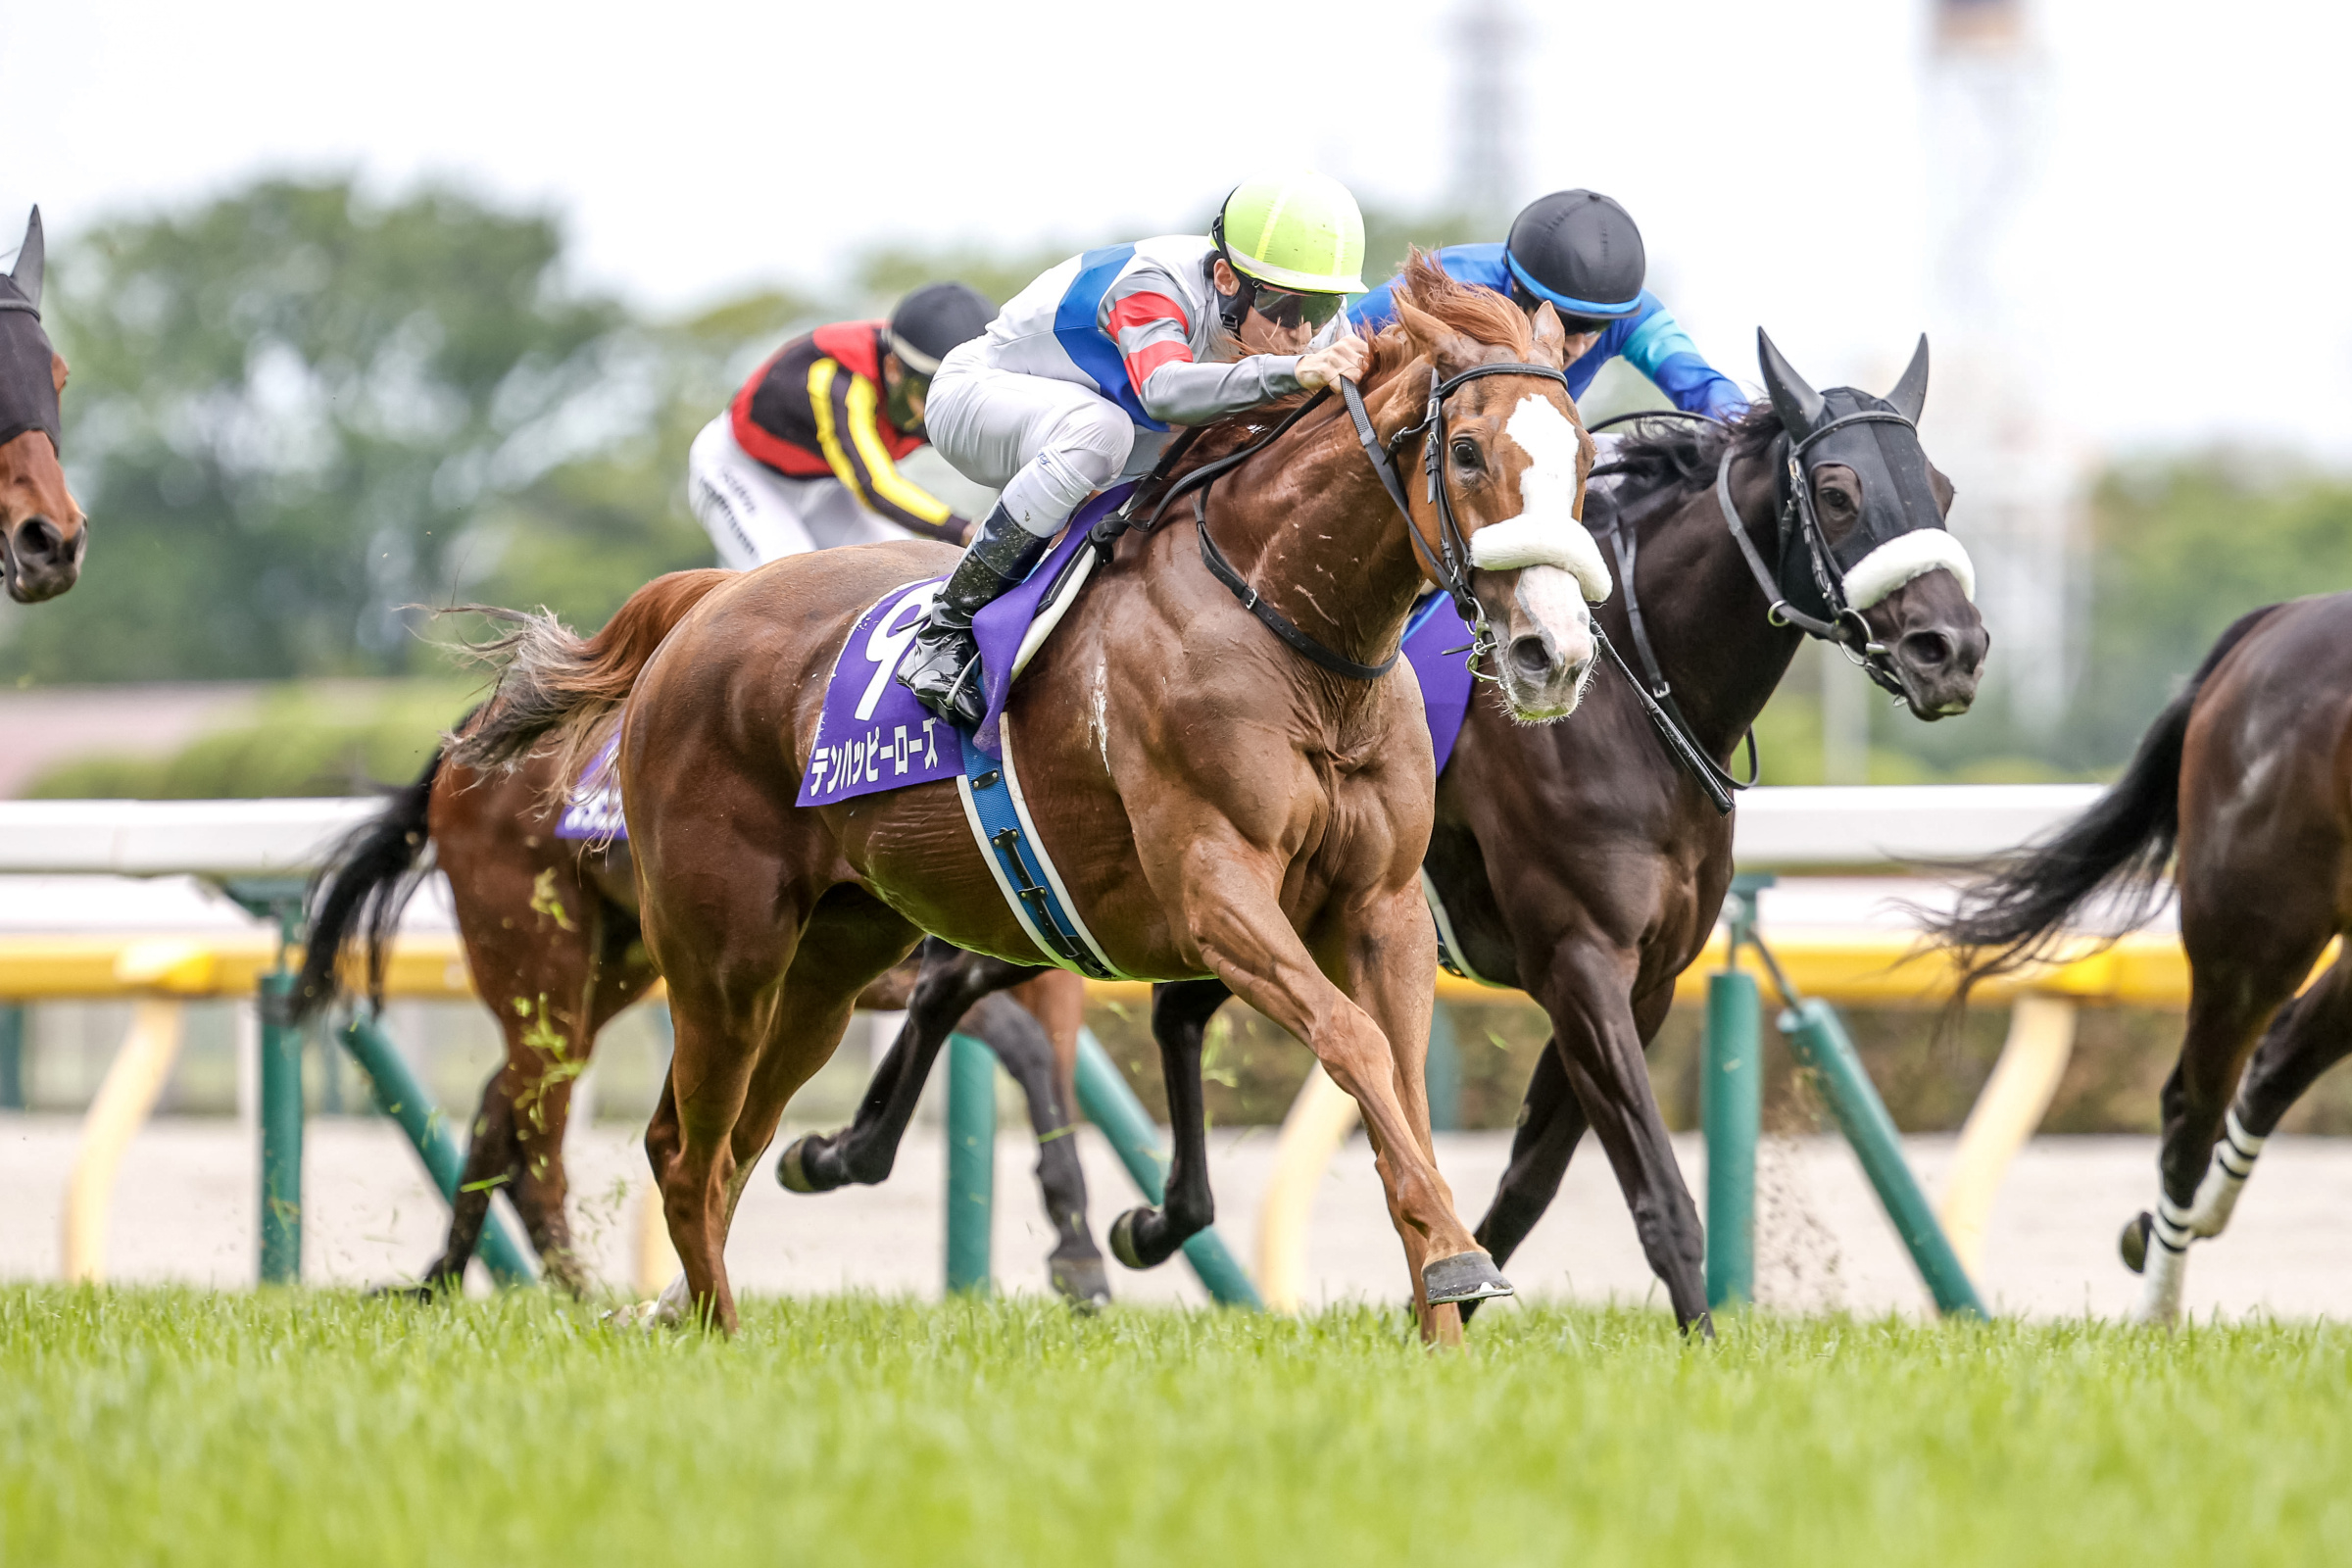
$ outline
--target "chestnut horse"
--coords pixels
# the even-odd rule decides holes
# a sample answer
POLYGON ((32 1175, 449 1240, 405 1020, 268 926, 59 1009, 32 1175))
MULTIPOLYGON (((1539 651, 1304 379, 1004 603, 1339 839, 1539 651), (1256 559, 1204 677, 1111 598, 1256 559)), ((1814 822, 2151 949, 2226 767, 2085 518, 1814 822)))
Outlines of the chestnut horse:
POLYGON ((2179 1316, 2189 1244, 2222 1233, 2266 1140, 2301 1094, 2352 1048, 2352 949, 2302 989, 2330 942, 2352 934, 2352 593, 2273 605, 2242 617, 2222 635, 2182 692, 2156 717, 2121 779, 2076 821, 1999 867, 1930 927, 1942 942, 1965 953, 1967 983, 2033 963, 2069 945, 2069 920, 2102 895, 2121 897, 2121 908, 2101 911, 2108 943, 2154 911, 2170 860, 2192 985, 2180 1055, 2163 1090, 2158 1204, 2124 1227, 2125 1263, 2144 1276, 2136 1319, 2169 1327, 2179 1316))
MULTIPOLYGON (((1455 959, 1480 979, 1526 989, 1549 1013, 1554 1032, 1530 1083, 1506 1176, 1475 1237, 1504 1263, 1547 1207, 1586 1130, 1598 1130, 1649 1258, 1684 1328, 1707 1329, 1702 1234, 1648 1081, 1643 1054, 1714 925, 1732 873, 1732 822, 1659 743, 1633 684, 1613 674, 1597 680, 1573 723, 1531 728, 1499 702, 1476 694, 1436 791, 1436 824, 1423 868, 1448 916, 1455 959)), ((1625 438, 1601 472, 1615 481, 1587 516, 1617 553, 1618 590, 1599 616, 1618 649, 1653 649, 1660 678, 1699 750, 1723 766, 1783 678, 1802 634, 1779 619, 1728 526, 1722 494, 1758 556, 1781 566, 1781 581, 1811 572, 1804 535, 1784 525, 1787 451, 1801 440, 1824 546, 1891 680, 1917 717, 1933 720, 1971 704, 1988 641, 1968 594, 1966 556, 1940 527, 1953 492, 1925 457, 1914 427, 1926 391, 1925 346, 1887 400, 1842 387, 1819 395, 1761 338, 1765 380, 1775 398, 1733 428, 1675 428, 1625 438), (1952 564, 1907 576, 1869 565, 1900 557, 1906 572, 1936 560, 1952 564), (1837 431, 1830 422, 1866 410, 1882 416, 1837 431)), ((1193 1053, 1225 992, 1212 980, 1160 988, 1153 1018, 1165 1053, 1193 1053)), ((787 1162, 874 1136, 864 1112, 847 1133, 796 1143, 787 1162)), ((917 1006, 906 1032, 945 1032, 917 1006)))
MULTIPOLYGON (((1458 1301, 1509 1291, 1457 1214, 1433 1157, 1422 1076, 1436 945, 1418 888, 1434 779, 1417 684, 1401 671, 1362 678, 1396 650, 1441 520, 1435 505, 1401 515, 1347 416, 1310 409, 1208 494, 1198 514, 1123 538, 1011 698, 1002 724, 1031 801, 1052 803, 1039 831, 1080 917, 1119 972, 1167 980, 1212 975, 1302 1040, 1361 1107, 1403 1250, 1424 1338, 1459 1343, 1458 1301), (1209 568, 1209 534, 1253 592, 1230 591, 1209 568), (1326 656, 1313 661, 1268 631, 1277 618, 1326 656)), ((1017 964, 1043 964, 970 836, 958 792, 945 781, 806 809, 795 805, 831 667, 848 632, 884 592, 946 566, 944 548, 893 544, 789 559, 710 594, 647 660, 574 638, 544 616, 527 621, 485 718, 452 755, 474 766, 515 760, 552 729, 576 732, 627 698, 619 759, 646 940, 670 988, 678 1037, 669 1082, 647 1140, 695 1309, 730 1332, 737 1322, 722 1250, 732 1207, 792 1093, 831 1054, 859 987, 903 958, 924 932, 1017 964)), ((1381 337, 1365 391, 1374 445, 1393 444, 1434 412, 1450 433, 1430 482, 1451 516, 1445 558, 1498 561, 1479 535, 1499 524, 1509 566, 1477 573, 1475 610, 1502 635, 1502 689, 1522 715, 1556 717, 1574 708, 1594 649, 1578 582, 1562 564, 1592 552, 1574 512, 1592 450, 1561 383, 1565 334, 1547 308, 1534 323, 1499 296, 1455 285, 1424 262, 1398 287, 1398 324, 1381 337)), ((1127 1228, 1133 1253, 1159 1262, 1210 1219, 1200 1117, 1178 1116, 1167 1204, 1127 1228)), ((1199 1100, 1196 1062, 1169 1064, 1172 1106, 1199 1100)))
MULTIPOLYGON (((551 1279, 578 1296, 590 1285, 569 1238, 564 1148, 573 1082, 586 1070, 605 1025, 645 995, 656 975, 640 935, 626 840, 604 844, 556 836, 565 780, 556 757, 542 753, 513 772, 478 773, 445 761, 437 750, 416 782, 393 793, 384 809, 336 849, 312 884, 304 966, 296 996, 297 1018, 317 1013, 339 995, 342 952, 364 938, 371 992, 380 997, 388 941, 420 878, 426 846, 447 877, 470 973, 504 1037, 507 1059, 485 1084, 443 1250, 425 1269, 419 1291, 430 1294, 462 1281, 498 1186, 506 1189, 551 1279)), ((989 997, 956 1026, 985 1040, 1022 1088, 1041 1138, 1039 1179, 1057 1239, 1048 1265, 1054 1288, 1082 1307, 1110 1298, 1102 1255, 1086 1226, 1087 1193, 1074 1142, 1064 1138, 1084 992, 1078 977, 1051 970, 1004 999, 989 997)), ((675 589, 632 601, 655 617, 635 632, 656 643, 680 614, 731 573, 706 570, 663 580, 675 589)), ((911 964, 881 977, 858 1000, 862 1007, 905 1007, 916 976, 911 964)), ((888 1175, 887 1153, 874 1179, 888 1175)))
POLYGON ((38 208, 33 209, 12 271, 0 277, 0 576, 11 599, 34 604, 63 594, 76 582, 87 542, 84 514, 68 487, 60 463, 60 399, 70 373, 65 360, 54 351, 42 327, 39 311, 45 269, 45 247, 38 208))

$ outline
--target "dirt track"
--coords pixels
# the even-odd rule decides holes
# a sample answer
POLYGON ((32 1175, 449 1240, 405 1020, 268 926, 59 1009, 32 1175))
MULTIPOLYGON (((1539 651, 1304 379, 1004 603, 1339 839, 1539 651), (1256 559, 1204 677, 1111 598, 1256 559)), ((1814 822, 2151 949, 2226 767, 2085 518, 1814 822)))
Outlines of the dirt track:
MULTIPOLYGON (((2114 1232, 2153 1192, 2151 1140, 2042 1139, 2021 1160, 1995 1213, 1984 1288, 1998 1309, 2041 1315, 2117 1314, 2130 1303, 2136 1281, 2114 1260, 2114 1232)), ((917 1127, 890 1185, 810 1200, 783 1193, 762 1169, 743 1203, 730 1253, 739 1288, 753 1292, 825 1293, 850 1288, 929 1294, 940 1289, 942 1151, 937 1131, 917 1127)), ((108 1253, 110 1279, 244 1286, 253 1280, 254 1152, 235 1122, 163 1119, 142 1132, 120 1173, 108 1253)), ((2227 1239, 2198 1248, 2188 1286, 2193 1310, 2310 1316, 2333 1311, 2352 1283, 2352 1229, 2331 1222, 2352 1197, 2352 1142, 2274 1140, 2227 1239)), ((1836 1143, 1767 1144, 1761 1174, 1760 1294, 1775 1306, 1921 1312, 1925 1298, 1847 1152, 1836 1143)), ((396 1131, 381 1122, 322 1117, 308 1126, 306 1277, 365 1285, 412 1277, 436 1245, 443 1212, 396 1131)), ((1529 1295, 1645 1301, 1658 1298, 1604 1162, 1590 1149, 1570 1173, 1559 1202, 1508 1271, 1529 1295)), ((1308 1264, 1312 1299, 1401 1299, 1402 1265, 1361 1139, 1345 1148, 1319 1199, 1308 1264)), ((0 1278, 57 1278, 63 1198, 77 1127, 72 1117, 0 1116, 0 1179, 15 1199, 0 1215, 0 1278)), ((632 1136, 607 1124, 572 1138, 575 1221, 602 1276, 621 1287, 629 1278, 644 1167, 632 1136)), ((1004 1289, 1042 1292, 1048 1233, 1029 1174, 1035 1147, 1010 1128, 1000 1138, 995 1265, 1004 1289)), ((1253 1257, 1256 1209, 1274 1146, 1270 1128, 1215 1137, 1214 1169, 1224 1235, 1246 1261, 1253 1257)), ((1508 1145, 1502 1133, 1440 1135, 1440 1163, 1472 1218, 1492 1192, 1508 1145)), ((1085 1129, 1097 1237, 1134 1195, 1104 1145, 1085 1129)), ((1129 1299, 1204 1299, 1180 1263, 1143 1277, 1114 1268, 1114 1288, 1129 1299)), ((1913 1139, 1909 1150, 1932 1193, 1950 1140, 1913 1139)), ((1694 1190, 1704 1170, 1694 1139, 1677 1145, 1694 1190)))

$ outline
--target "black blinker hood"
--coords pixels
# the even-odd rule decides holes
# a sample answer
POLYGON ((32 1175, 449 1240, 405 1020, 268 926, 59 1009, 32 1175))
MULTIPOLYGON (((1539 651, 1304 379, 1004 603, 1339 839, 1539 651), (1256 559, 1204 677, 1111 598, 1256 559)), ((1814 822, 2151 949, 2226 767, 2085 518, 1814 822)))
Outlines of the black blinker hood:
MULTIPOLYGON (((1914 428, 1904 423, 1872 419, 1839 428, 1807 447, 1799 460, 1808 478, 1826 465, 1850 468, 1860 485, 1862 506, 1859 524, 1831 544, 1832 568, 1842 577, 1878 548, 1906 532, 1943 525, 1924 449, 1914 428)), ((1833 611, 1815 576, 1811 553, 1796 518, 1788 516, 1781 534, 1777 580, 1789 606, 1819 618, 1829 618, 1833 611)), ((1852 387, 1837 387, 1820 394, 1822 408, 1811 427, 1820 428, 1842 416, 1866 411, 1901 413, 1893 403, 1852 387)), ((1785 509, 1788 500, 1788 444, 1779 445, 1781 469, 1779 481, 1785 509)))
POLYGON ((15 280, 0 273, 0 445, 28 430, 41 429, 62 452, 60 406, 52 372, 52 350, 35 309, 15 280))

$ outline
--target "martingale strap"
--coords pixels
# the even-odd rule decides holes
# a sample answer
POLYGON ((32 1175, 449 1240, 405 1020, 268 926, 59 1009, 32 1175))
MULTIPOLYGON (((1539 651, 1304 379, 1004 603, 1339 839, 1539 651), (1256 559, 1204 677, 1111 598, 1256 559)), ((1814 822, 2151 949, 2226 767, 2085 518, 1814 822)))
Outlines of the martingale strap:
POLYGON ((1057 965, 1094 980, 1128 978, 1113 966, 1081 917, 1039 838, 1017 779, 1008 725, 1000 727, 1002 765, 993 761, 973 744, 963 745, 964 772, 956 784, 969 827, 1009 908, 1033 943, 1057 965))

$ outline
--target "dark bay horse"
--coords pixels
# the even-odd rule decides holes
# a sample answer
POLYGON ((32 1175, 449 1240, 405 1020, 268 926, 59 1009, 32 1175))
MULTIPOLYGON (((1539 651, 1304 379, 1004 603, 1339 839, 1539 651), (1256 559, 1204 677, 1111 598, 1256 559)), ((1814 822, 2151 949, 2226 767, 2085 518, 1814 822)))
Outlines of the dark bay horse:
MULTIPOLYGON (((1524 725, 1500 700, 1477 694, 1436 791, 1436 824, 1423 869, 1449 917, 1457 957, 1479 979, 1525 988, 1548 1012, 1555 1032, 1533 1076, 1504 1182, 1475 1235, 1498 1263, 1506 1261, 1548 1205, 1586 1130, 1596 1128, 1635 1216, 1639 1236, 1686 1329, 1706 1324, 1702 1234, 1648 1081, 1643 1054, 1671 1004, 1677 977, 1697 957, 1715 924, 1732 871, 1732 823, 1659 743, 1631 683, 1612 672, 1596 680, 1572 723, 1524 725)), ((1932 720, 1970 705, 1988 642, 1971 601, 1965 553, 1940 528, 1952 489, 1928 462, 1913 426, 1926 393, 1925 346, 1887 400, 1845 387, 1816 394, 1764 339, 1759 346, 1773 400, 1735 428, 1672 428, 1624 440, 1611 464, 1617 486, 1589 516, 1617 552, 1620 582, 1598 617, 1617 648, 1639 649, 1630 610, 1638 601, 1664 685, 1705 755, 1724 765, 1784 676, 1802 634, 1768 614, 1782 585, 1811 574, 1804 533, 1784 524, 1787 451, 1800 441, 1827 558, 1881 654, 1870 656, 1917 716, 1932 720), (1767 596, 1729 528, 1721 494, 1777 583, 1767 596)), ((1153 1015, 1163 1054, 1195 1053, 1226 991, 1212 979, 1156 988, 1153 1015)), ((829 1139, 805 1139, 786 1154, 892 1135, 862 1112, 857 1125, 829 1139)), ((915 1008, 894 1054, 946 1026, 915 1008)), ((1114 1227, 1113 1252, 1131 1262, 1114 1227)))
MULTIPOLYGON (((423 1273, 420 1289, 429 1294, 464 1279, 497 1187, 507 1190, 552 1281, 580 1296, 590 1283, 569 1237, 564 1148, 574 1081, 587 1069, 603 1028, 646 994, 657 975, 641 936, 627 844, 557 837, 567 778, 554 753, 539 753, 514 771, 477 772, 445 760, 437 751, 416 782, 393 793, 383 810, 339 847, 314 880, 296 1014, 309 1017, 338 998, 345 950, 365 943, 370 987, 379 995, 388 941, 422 875, 425 852, 448 877, 470 974, 504 1037, 507 1058, 484 1087, 444 1249, 423 1273)), ((1050 970, 1004 997, 984 998, 957 1026, 984 1039, 1021 1086, 1041 1137, 1039 1178, 1057 1238, 1048 1265, 1055 1289, 1081 1306, 1108 1300, 1102 1258, 1086 1225, 1086 1186, 1074 1142, 1064 1137, 1085 990, 1077 976, 1050 970)), ((734 573, 681 572, 638 600, 611 635, 651 647, 703 596, 734 573)), ((881 976, 858 998, 860 1007, 905 1007, 916 978, 912 963, 881 976)))
POLYGON ((64 358, 54 351, 42 327, 39 310, 45 270, 45 247, 38 208, 33 209, 11 273, 0 276, 0 576, 11 599, 34 604, 63 594, 76 582, 87 542, 84 514, 68 487, 60 463, 61 428, 60 400, 70 372, 64 358))
POLYGON ((2071 944, 2070 922, 2102 895, 2121 899, 2098 922, 2114 935, 2142 921, 2161 900, 2168 860, 2192 979, 2181 1053, 2163 1090, 2159 1203, 2125 1226, 2124 1260, 2145 1277, 2137 1320, 2169 1326, 2178 1318, 2190 1242, 2222 1233, 2266 1140, 2303 1091, 2352 1050, 2352 961, 2343 953, 2302 990, 2330 941, 2352 933, 2352 593, 2268 606, 2226 630, 2186 686, 2149 727, 2123 777, 2078 820, 2000 866, 1931 928, 1964 956, 1967 981, 2026 966, 2071 944))
MULTIPOLYGON (((1030 799, 1053 803, 1040 832, 1078 911, 1118 972, 1166 980, 1214 976, 1304 1041, 1361 1107, 1401 1242, 1424 1337, 1458 1343, 1457 1302, 1509 1290, 1460 1219, 1434 1161, 1422 1077, 1436 943, 1417 886, 1435 781, 1417 687, 1409 677, 1354 678, 1310 661, 1269 632, 1268 612, 1340 662, 1370 666, 1396 651, 1436 524, 1400 515, 1348 418, 1322 407, 1224 478, 1199 514, 1122 540, 1012 698, 1004 722, 1030 799), (1249 606, 1209 571, 1205 529, 1253 590, 1249 606)), ((650 659, 629 659, 535 618, 516 637, 508 670, 483 721, 454 754, 469 764, 498 764, 628 700, 619 756, 646 939, 671 990, 678 1048, 648 1143, 696 1308, 729 1331, 737 1322, 722 1254, 730 1211, 792 1093, 833 1051, 858 988, 906 955, 924 931, 1019 965, 1044 963, 971 840, 957 792, 941 782, 807 809, 794 805, 835 653, 860 614, 888 589, 943 567, 948 551, 910 543, 782 561, 710 595, 650 659)), ((1566 337, 1547 307, 1534 323, 1498 296, 1460 288, 1424 264, 1397 290, 1399 324, 1382 335, 1364 390, 1375 445, 1394 443, 1438 404, 1449 434, 1435 478, 1474 560, 1483 530, 1501 526, 1521 564, 1478 573, 1475 605, 1502 647, 1502 690, 1521 713, 1557 716, 1574 706, 1594 651, 1576 578, 1532 555, 1567 550, 1592 448, 1558 378, 1566 337)), ((1166 1063, 1177 1123, 1167 1206, 1126 1226, 1128 1250, 1156 1263, 1211 1218, 1200 1116, 1197 1055, 1166 1063)))

